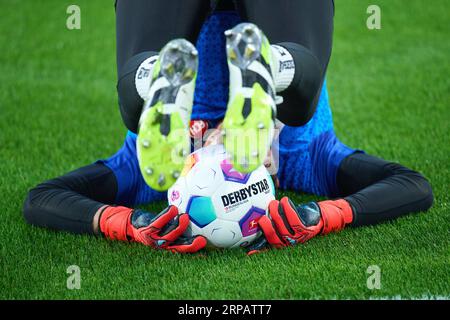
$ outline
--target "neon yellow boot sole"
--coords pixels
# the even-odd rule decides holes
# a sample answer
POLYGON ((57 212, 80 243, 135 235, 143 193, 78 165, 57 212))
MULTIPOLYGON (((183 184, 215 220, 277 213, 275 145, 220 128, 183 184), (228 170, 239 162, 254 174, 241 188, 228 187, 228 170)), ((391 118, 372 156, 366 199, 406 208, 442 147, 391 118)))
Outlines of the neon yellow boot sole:
POLYGON ((183 168, 185 159, 190 152, 189 122, 192 106, 193 94, 198 63, 197 52, 194 46, 184 39, 176 39, 168 43, 162 50, 158 61, 155 66, 153 79, 163 77, 168 81, 167 86, 161 88, 155 103, 144 111, 141 116, 139 130, 136 145, 139 164, 142 175, 146 183, 153 189, 159 191, 166 191, 174 184, 183 168), (189 86, 189 92, 183 102, 178 101, 178 94, 185 89, 185 85, 189 86))
POLYGON ((272 140, 275 114, 274 87, 270 69, 271 54, 269 42, 262 32, 254 25, 249 23, 243 23, 225 32, 227 40, 227 54, 230 70, 230 98, 223 123, 223 139, 226 151, 230 156, 235 169, 241 172, 250 172, 262 165, 269 151, 272 140), (265 77, 270 79, 271 83, 265 80, 267 88, 263 88, 260 82, 262 77, 257 72, 258 68, 269 75, 265 77), (241 88, 232 91, 231 86, 237 85, 231 81, 241 81, 242 78, 241 88), (252 63, 260 65, 256 68, 252 68, 252 63))

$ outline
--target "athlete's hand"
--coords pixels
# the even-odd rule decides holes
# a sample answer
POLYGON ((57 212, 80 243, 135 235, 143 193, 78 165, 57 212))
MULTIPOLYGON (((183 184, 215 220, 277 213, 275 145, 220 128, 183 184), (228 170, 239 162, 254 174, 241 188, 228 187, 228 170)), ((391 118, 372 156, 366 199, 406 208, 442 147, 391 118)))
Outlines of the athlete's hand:
POLYGON ((269 216, 262 216, 257 222, 265 235, 248 247, 248 255, 259 252, 270 247, 280 248, 306 242, 320 233, 326 234, 340 230, 353 221, 353 212, 351 206, 345 199, 329 200, 317 202, 311 202, 299 205, 295 205, 289 198, 283 197, 280 201, 274 200, 269 203, 269 216))
POLYGON ((138 209, 135 210, 124 207, 108 207, 104 210, 100 219, 100 227, 102 232, 109 238, 120 240, 135 241, 154 248, 169 250, 173 252, 188 253, 194 253, 204 248, 207 242, 205 238, 201 236, 189 238, 183 235, 189 224, 189 216, 185 213, 178 216, 178 209, 174 206, 170 206, 157 215, 138 209))
POLYGON ((291 202, 288 197, 283 197, 281 201, 275 200, 271 201, 269 205, 269 216, 263 216, 257 221, 265 236, 260 238, 256 242, 250 245, 247 249, 247 253, 250 255, 267 249, 271 246, 276 248, 280 248, 297 244, 298 243, 303 243, 320 233, 323 227, 323 221, 321 215, 319 204, 312 202, 298 206, 291 202))

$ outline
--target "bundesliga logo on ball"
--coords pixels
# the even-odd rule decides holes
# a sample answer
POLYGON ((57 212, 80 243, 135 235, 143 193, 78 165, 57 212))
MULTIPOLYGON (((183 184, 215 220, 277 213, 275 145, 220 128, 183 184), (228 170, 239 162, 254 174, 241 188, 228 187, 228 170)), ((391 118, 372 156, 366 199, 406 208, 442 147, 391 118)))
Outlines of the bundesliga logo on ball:
POLYGON ((261 216, 266 215, 269 202, 274 199, 275 189, 271 178, 266 168, 262 166, 250 173, 245 174, 239 172, 234 169, 222 145, 216 145, 203 148, 191 154, 181 175, 174 185, 168 191, 169 204, 178 206, 180 212, 185 212, 190 216, 191 222, 187 231, 187 235, 201 235, 207 238, 209 246, 223 248, 231 248, 248 245, 261 234, 257 221, 261 216))

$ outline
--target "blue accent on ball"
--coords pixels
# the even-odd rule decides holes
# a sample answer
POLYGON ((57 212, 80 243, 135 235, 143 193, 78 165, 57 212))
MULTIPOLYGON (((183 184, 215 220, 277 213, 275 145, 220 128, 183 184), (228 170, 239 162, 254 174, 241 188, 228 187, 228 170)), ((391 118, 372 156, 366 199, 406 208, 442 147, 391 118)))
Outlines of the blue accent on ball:
POLYGON ((289 237, 285 237, 286 241, 287 239, 291 245, 296 245, 297 243, 295 240, 289 237))
POLYGON ((207 225, 215 220, 216 218, 215 210, 213 206, 212 200, 208 197, 196 196, 192 196, 189 200, 187 207, 186 212, 189 216, 191 221, 196 225, 201 228, 205 227, 207 225))
POLYGON ((156 243, 157 246, 160 247, 166 243, 166 241, 164 240, 158 240, 156 243))
POLYGON ((272 190, 272 192, 271 192, 273 196, 275 196, 275 192, 276 192, 274 183, 272 178, 269 174, 267 179, 269 183, 272 190))

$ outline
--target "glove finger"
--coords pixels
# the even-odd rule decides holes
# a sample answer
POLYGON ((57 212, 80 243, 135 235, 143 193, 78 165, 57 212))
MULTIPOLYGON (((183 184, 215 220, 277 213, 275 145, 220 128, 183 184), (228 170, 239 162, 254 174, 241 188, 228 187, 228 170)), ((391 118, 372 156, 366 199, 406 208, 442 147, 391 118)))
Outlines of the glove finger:
POLYGON ((155 217, 155 218, 151 224, 151 227, 158 229, 162 229, 173 219, 178 215, 178 208, 175 206, 171 205, 165 209, 155 217))
POLYGON ((165 240, 169 242, 172 242, 178 239, 186 230, 189 224, 189 217, 188 215, 184 213, 179 216, 173 220, 169 223, 169 227, 165 228, 158 234, 158 238, 162 240, 165 240))
POLYGON ((289 225, 288 227, 288 221, 285 221, 281 215, 279 211, 279 201, 274 200, 269 203, 269 211, 271 218, 275 225, 279 233, 283 235, 288 236, 293 233, 292 232, 292 228, 291 230, 289 225), (290 230, 287 229, 289 228, 290 230))
POLYGON ((294 234, 294 232, 291 227, 294 226, 303 225, 294 206, 294 204, 290 201, 288 197, 283 197, 280 202, 281 208, 280 213, 284 218, 286 221, 291 233, 294 234))
POLYGON ((198 236, 190 238, 183 237, 178 239, 173 243, 169 246, 165 248, 173 252, 184 253, 194 253, 199 251, 206 247, 207 241, 203 236, 198 236))
POLYGON ((258 221, 258 223, 262 230, 269 244, 277 248, 286 246, 282 240, 282 239, 277 233, 275 228, 270 219, 266 216, 262 216, 258 221))
POLYGON ((266 239, 262 234, 258 239, 246 248, 246 252, 248 256, 255 254, 262 253, 260 252, 267 251, 270 247, 270 245, 266 239))

